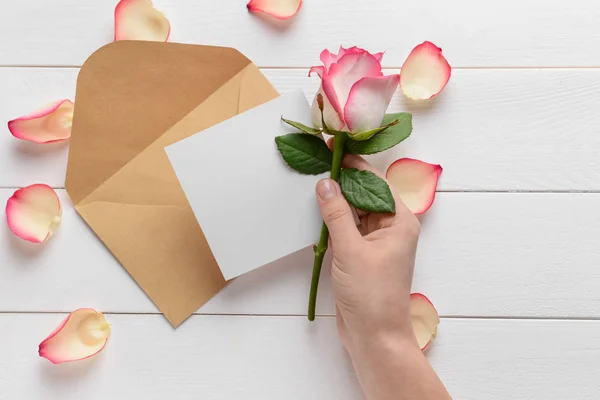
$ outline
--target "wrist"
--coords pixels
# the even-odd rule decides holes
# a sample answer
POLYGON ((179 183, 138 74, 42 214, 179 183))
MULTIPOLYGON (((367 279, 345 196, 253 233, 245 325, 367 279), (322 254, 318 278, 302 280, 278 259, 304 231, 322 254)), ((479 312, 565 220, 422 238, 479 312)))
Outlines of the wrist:
POLYGON ((396 331, 392 332, 380 332, 369 334, 365 334, 354 337, 348 346, 348 350, 352 358, 368 358, 373 357, 380 358, 384 356, 399 357, 416 349, 420 351, 417 341, 412 332, 407 332, 396 331))
POLYGON ((404 318, 399 318, 392 321, 387 320, 386 322, 372 320, 367 323, 350 324, 346 324, 346 333, 347 338, 346 345, 351 356, 355 354, 358 356, 362 354, 375 354, 393 352, 402 352, 412 348, 419 348, 416 338, 414 334, 409 315, 404 318))
POLYGON ((401 383, 415 368, 419 370, 426 360, 413 335, 399 334, 381 334, 352 344, 348 350, 360 384, 367 398, 371 400, 398 400, 398 388, 404 387, 406 383, 401 383))

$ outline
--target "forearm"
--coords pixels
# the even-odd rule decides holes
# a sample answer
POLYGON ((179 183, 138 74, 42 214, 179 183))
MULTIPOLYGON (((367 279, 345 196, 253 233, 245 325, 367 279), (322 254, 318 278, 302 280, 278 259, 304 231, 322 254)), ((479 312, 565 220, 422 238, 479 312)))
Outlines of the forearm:
POLYGON ((410 339, 384 338, 377 340, 364 341, 360 344, 354 345, 349 350, 358 378, 368 400, 441 400, 452 399, 431 366, 416 344, 410 339))

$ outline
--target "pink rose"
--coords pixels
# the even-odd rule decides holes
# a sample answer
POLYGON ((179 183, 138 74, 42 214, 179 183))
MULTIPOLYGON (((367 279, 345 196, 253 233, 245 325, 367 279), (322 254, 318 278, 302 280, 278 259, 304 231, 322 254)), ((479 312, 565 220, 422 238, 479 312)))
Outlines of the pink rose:
MULTIPOLYGON (((399 83, 400 78, 399 74, 384 76, 382 72, 381 60, 384 53, 371 54, 367 51, 357 47, 346 49, 341 47, 337 55, 325 50, 320 55, 323 66, 315 66, 310 69, 309 76, 315 71, 323 81, 318 93, 324 96, 324 120, 329 129, 349 132, 353 134, 372 130, 377 128, 381 125, 386 110, 399 83)), ((312 108, 313 123, 317 127, 321 127, 321 114, 315 97, 312 108)))

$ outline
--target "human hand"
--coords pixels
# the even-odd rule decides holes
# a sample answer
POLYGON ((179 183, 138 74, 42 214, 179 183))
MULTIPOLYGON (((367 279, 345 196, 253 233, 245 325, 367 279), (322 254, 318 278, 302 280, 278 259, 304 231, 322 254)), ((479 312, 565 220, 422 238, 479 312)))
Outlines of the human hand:
MULTIPOLYGON (((414 270, 415 257, 420 229, 420 222, 395 194, 396 215, 367 213, 356 210, 361 223, 356 225, 353 212, 343 195, 338 184, 330 179, 324 179, 317 184, 316 193, 322 216, 329 229, 333 256, 331 275, 336 304, 336 315, 340 337, 350 355, 360 383, 368 400, 443 400, 451 398, 441 381, 421 351, 413 331, 410 315, 410 293, 414 270)), ((360 156, 347 154, 343 160, 343 167, 370 171, 385 179, 382 174, 360 156)))
MULTIPOLYGON (((409 209, 396 197, 396 215, 357 212, 361 224, 356 226, 352 210, 342 194, 339 186, 334 180, 324 179, 317 184, 317 196, 323 218, 330 231, 333 258, 331 274, 333 291, 336 299, 338 329, 343 343, 351 354, 368 341, 393 339, 406 342, 418 347, 411 325, 409 305, 410 293, 413 275, 416 250, 420 228, 419 222, 409 209)), ((360 156, 348 154, 343 161, 343 167, 370 171, 385 179, 382 174, 360 156)))
MULTIPOLYGON (((317 197, 323 218, 329 229, 333 254, 331 275, 336 304, 336 315, 340 337, 350 355, 360 383, 369 400, 442 400, 451 399, 443 384, 419 348, 410 319, 410 295, 420 223, 410 210, 395 195, 396 215, 356 212, 361 222, 357 227, 351 208, 345 199, 338 184, 330 179, 323 179, 316 185, 317 197)), ((358 155, 346 155, 343 161, 344 167, 371 171, 384 179, 383 175, 358 155)))

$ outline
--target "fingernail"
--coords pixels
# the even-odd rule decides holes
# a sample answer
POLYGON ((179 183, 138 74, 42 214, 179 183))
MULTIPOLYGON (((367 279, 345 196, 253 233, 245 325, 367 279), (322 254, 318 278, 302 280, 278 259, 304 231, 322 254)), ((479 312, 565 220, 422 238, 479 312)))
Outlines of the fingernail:
POLYGON ((326 201, 338 195, 338 188, 334 181, 330 179, 324 179, 319 181, 317 185, 317 193, 321 201, 326 201))

